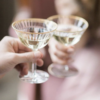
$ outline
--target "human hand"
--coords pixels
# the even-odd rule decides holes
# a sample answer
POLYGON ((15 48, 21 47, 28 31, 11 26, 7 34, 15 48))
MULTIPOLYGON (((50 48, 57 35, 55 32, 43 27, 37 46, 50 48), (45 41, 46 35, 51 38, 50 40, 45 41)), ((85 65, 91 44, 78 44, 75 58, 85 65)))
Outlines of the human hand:
POLYGON ((71 61, 71 57, 70 57, 74 50, 73 46, 68 46, 68 47, 55 40, 54 38, 50 39, 48 46, 49 44, 49 51, 51 59, 54 63, 58 63, 59 64, 64 65, 68 64, 69 61, 71 61))
POLYGON ((42 59, 41 59, 43 55, 42 54, 42 53, 38 51, 34 52, 30 49, 22 44, 19 39, 14 38, 10 37, 7 37, 7 36, 3 38, 0 43, 0 48, 1 46, 0 51, 0 74, 3 74, 9 71, 14 68, 16 68, 20 73, 20 77, 22 77, 22 76, 27 74, 28 72, 29 67, 28 64, 30 62, 36 62, 38 66, 42 66, 43 64, 43 63, 42 59))

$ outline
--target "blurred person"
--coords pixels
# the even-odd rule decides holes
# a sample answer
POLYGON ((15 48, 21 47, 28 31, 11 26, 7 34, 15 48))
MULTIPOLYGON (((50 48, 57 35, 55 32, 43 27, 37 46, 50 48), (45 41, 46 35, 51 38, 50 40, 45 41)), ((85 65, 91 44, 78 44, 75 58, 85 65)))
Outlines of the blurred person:
MULTIPOLYGON (((14 17, 14 21, 17 20, 28 18, 32 17, 35 18, 46 18, 52 15, 57 14, 56 12, 55 5, 53 0, 52 1, 48 0, 49 1, 45 0, 40 1, 34 0, 36 1, 32 0, 16 0, 19 2, 17 2, 18 4, 18 8, 14 17), (49 11, 50 12, 47 12, 47 8, 49 11)), ((29 99, 33 97, 34 99, 35 95, 29 95, 32 93, 30 92, 29 91, 35 92, 35 85, 31 85, 27 83, 23 83, 22 81, 22 86, 20 86, 19 97, 20 98, 22 99, 27 98, 29 99), (31 89, 33 88, 33 90, 29 90, 31 89), (28 92, 27 90, 28 89, 28 92)), ((43 49, 41 50, 44 55, 43 59, 45 63, 44 62, 43 69, 43 70, 47 70, 48 65, 51 63, 51 60, 49 56, 48 50, 48 46, 46 46, 45 49, 43 49)), ((12 28, 10 28, 10 32, 9 32, 11 36, 16 37, 17 37, 17 36, 12 28)), ((65 61, 61 61, 61 63, 67 64, 67 60, 65 61)), ((69 48, 64 47, 65 50, 67 51, 67 49, 69 48)), ((67 53, 66 51, 66 56, 67 54, 67 53)), ((37 90, 38 90, 37 88, 36 92, 37 90)), ((35 94, 34 92, 33 94, 35 94)))
POLYGON ((42 56, 42 53, 38 51, 34 52, 30 49, 25 46, 17 39, 11 38, 13 37, 7 37, 7 36, 3 38, 0 42, 0 47, 2 47, 0 50, 0 62, 1 60, 0 67, 0 76, 2 76, 8 72, 9 71, 13 69, 14 68, 16 68, 20 73, 20 75, 18 76, 22 77, 22 76, 27 74, 28 72, 29 67, 28 64, 30 62, 35 62, 36 60, 37 64, 37 65, 41 66, 43 63, 42 58, 41 60, 42 56))
MULTIPOLYGON (((74 47, 77 49, 74 57, 74 61, 72 64, 77 68, 79 72, 77 76, 72 77, 63 79, 61 79, 51 76, 49 80, 43 84, 41 84, 41 91, 40 89, 41 95, 41 100, 67 100, 65 99, 72 100, 79 100, 90 99, 92 100, 97 99, 97 100, 100 98, 99 94, 100 92, 98 88, 100 88, 99 82, 100 83, 99 77, 100 73, 99 68, 100 65, 99 60, 99 54, 100 56, 99 50, 99 46, 96 44, 99 43, 100 25, 100 9, 99 4, 100 6, 100 1, 98 0, 54 0, 56 1, 50 0, 40 0, 42 1, 36 0, 19 0, 19 8, 16 15, 13 20, 17 20, 22 19, 33 17, 42 18, 46 18, 52 15, 58 14, 63 15, 74 15, 82 17, 86 19, 89 23, 89 27, 87 31, 86 31, 81 39, 81 41, 74 47)), ((63 57, 70 56, 68 52, 67 51, 68 51, 70 47, 66 47, 61 44, 58 42, 53 38, 52 38, 49 43, 49 51, 50 51, 48 54, 48 47, 44 50, 43 51, 45 55, 46 56, 42 59, 44 60, 44 64, 43 68, 47 70, 48 65, 52 63, 52 61, 61 64, 67 64, 69 60, 63 60, 61 59, 62 55, 59 55, 59 51, 63 53, 63 50, 67 50, 66 51, 66 55, 63 55, 63 57), (62 50, 57 48, 62 47, 62 50), (57 57, 56 58, 56 59, 53 58, 57 57), (51 55, 51 60, 50 58, 51 55), (49 55, 50 52, 50 56, 49 55)), ((27 83, 22 83, 20 86, 19 96, 19 100, 25 99, 26 97, 26 100, 34 100, 35 98, 35 93, 39 98, 39 90, 36 94, 35 91, 35 85, 31 85, 27 83)), ((10 29, 10 35, 16 37, 16 36, 12 29, 10 29)))

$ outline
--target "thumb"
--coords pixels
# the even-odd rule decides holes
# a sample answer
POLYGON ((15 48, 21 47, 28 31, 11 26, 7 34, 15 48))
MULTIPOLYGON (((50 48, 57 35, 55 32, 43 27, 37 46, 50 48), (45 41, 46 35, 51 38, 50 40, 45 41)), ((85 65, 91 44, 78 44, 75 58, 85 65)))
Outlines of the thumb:
POLYGON ((42 54, 40 51, 36 51, 34 52, 30 52, 17 54, 16 61, 17 65, 19 63, 30 62, 34 62, 36 59, 41 58, 42 58, 43 55, 42 54))

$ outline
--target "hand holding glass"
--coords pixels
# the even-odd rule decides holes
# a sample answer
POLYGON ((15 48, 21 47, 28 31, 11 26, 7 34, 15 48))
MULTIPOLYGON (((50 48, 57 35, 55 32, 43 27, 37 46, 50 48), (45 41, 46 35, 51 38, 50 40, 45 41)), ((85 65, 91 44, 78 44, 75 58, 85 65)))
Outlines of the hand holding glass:
MULTIPOLYGON (((81 38, 81 37, 85 31, 88 27, 88 22, 84 19, 80 17, 74 16, 66 16, 54 15, 56 16, 52 16, 48 18, 48 19, 53 21, 58 24, 58 27, 56 31, 55 32, 54 37, 58 42, 62 43, 62 45, 68 46, 72 46, 79 42, 81 38)), ((56 63, 54 63, 52 64, 48 67, 49 74, 50 73, 55 76, 58 77, 62 78, 65 77, 71 76, 77 74, 77 70, 73 67, 73 68, 67 66, 69 65, 60 65, 56 63)))

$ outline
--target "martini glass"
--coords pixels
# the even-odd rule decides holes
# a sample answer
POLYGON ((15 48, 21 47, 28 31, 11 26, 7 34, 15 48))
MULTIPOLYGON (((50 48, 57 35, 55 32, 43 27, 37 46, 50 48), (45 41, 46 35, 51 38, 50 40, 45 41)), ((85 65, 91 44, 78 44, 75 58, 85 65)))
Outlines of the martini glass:
MULTIPOLYGON (((38 19, 32 18, 34 19, 27 19, 16 21, 12 24, 13 29, 14 29, 18 36, 21 42, 26 46, 30 48, 34 51, 35 51, 42 48, 47 45, 47 44, 49 40, 52 36, 54 32, 57 27, 57 24, 55 22, 43 19, 38 19)), ((29 69, 32 69, 28 71, 28 74, 21 78, 24 81, 31 83, 42 83, 48 80, 49 76, 49 74, 48 73, 41 70, 37 70, 36 67, 36 63, 32 63, 34 64, 31 64, 31 68, 29 69)))
MULTIPOLYGON (((48 18, 48 19, 53 21, 58 24, 58 27, 56 31, 55 30, 54 38, 59 42, 66 46, 72 46, 78 43, 80 40, 83 34, 88 27, 88 22, 84 19, 80 17, 74 16, 65 16, 55 15, 48 18)), ((75 75, 78 73, 77 69, 73 67, 71 67, 68 65, 61 65, 56 63, 52 63, 54 64, 51 64, 48 68, 49 73, 52 74, 52 75, 57 77, 62 78, 75 75)))

